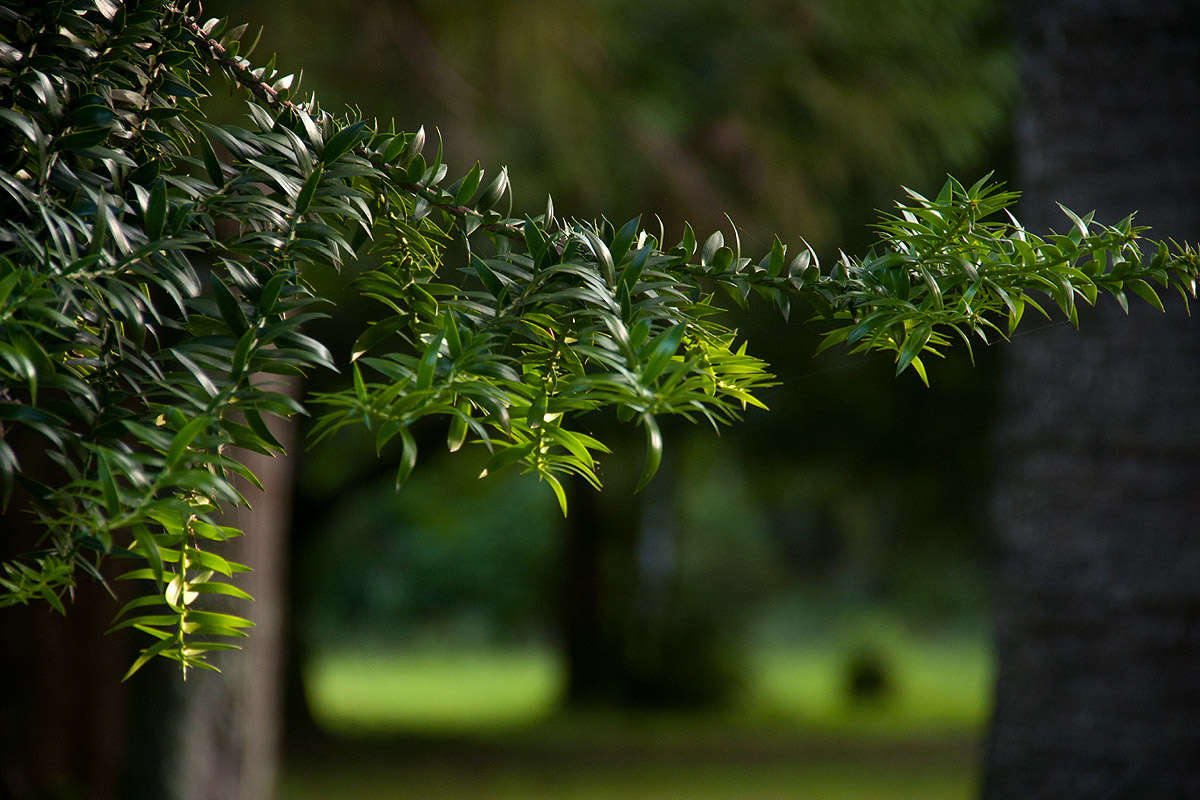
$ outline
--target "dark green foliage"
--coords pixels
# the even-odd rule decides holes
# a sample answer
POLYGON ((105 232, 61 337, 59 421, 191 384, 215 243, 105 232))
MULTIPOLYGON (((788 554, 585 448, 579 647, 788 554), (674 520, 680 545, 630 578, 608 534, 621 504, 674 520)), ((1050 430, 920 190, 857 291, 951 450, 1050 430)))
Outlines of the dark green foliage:
POLYGON ((141 581, 145 592, 122 608, 115 627, 134 627, 153 638, 130 672, 157 654, 177 659, 187 671, 252 623, 240 617, 202 610, 201 594, 245 595, 230 580, 246 567, 220 557, 221 543, 240 532, 216 523, 219 508, 243 501, 234 479, 256 480, 238 459, 239 450, 280 452, 263 418, 321 410, 316 437, 355 423, 373 430, 377 447, 400 439, 402 484, 419 459, 411 425, 425 416, 445 417, 449 450, 479 442, 492 453, 485 472, 517 464, 549 485, 566 511, 563 476, 577 475, 598 488, 594 459, 608 447, 575 427, 578 416, 607 406, 646 432, 645 485, 661 459, 660 415, 730 423, 773 378, 716 316, 718 292, 744 307, 755 292, 787 314, 797 300, 830 330, 824 344, 895 352, 898 374, 911 366, 926 379, 925 356, 952 342, 1004 338, 1046 297, 1075 323, 1077 300, 1093 303, 1102 290, 1124 303, 1128 290, 1158 305, 1154 284, 1195 295, 1196 252, 1158 244, 1144 260, 1130 219, 1109 228, 1068 212, 1068 234, 1038 237, 999 215, 1016 197, 982 181, 966 188, 951 179, 932 201, 914 193, 880 224, 876 251, 823 269, 807 245, 791 257, 780 241, 758 262, 742 254, 736 228, 698 240, 689 226, 675 245, 634 219, 620 225, 557 218, 551 202, 537 217, 512 213, 507 171, 490 178, 477 163, 453 182, 439 146, 429 155, 425 134, 322 110, 292 76, 248 62, 239 30, 164 2, 73 1, 0 6, 0 380, 0 473, 6 498, 20 482, 23 508, 37 515, 44 536, 27 556, 4 563, 2 604, 44 599, 60 609, 79 569, 97 577, 110 556, 135 562, 120 578, 141 581), (342 389, 299 404, 270 379, 336 365, 326 346, 301 331, 321 311, 304 268, 373 252, 379 264, 354 283, 380 306, 353 346, 342 389), (248 96, 247 127, 213 125, 201 108, 213 82, 226 83, 248 96), (22 459, 42 449, 51 465, 27 470, 22 459))

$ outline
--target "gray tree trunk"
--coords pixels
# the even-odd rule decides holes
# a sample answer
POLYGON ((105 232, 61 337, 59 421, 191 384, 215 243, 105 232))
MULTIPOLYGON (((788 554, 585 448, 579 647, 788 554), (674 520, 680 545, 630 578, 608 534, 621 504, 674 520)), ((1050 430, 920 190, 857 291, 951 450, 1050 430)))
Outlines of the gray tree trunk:
MULTIPOLYGON (((1178 301, 1163 316, 1135 299, 1127 319, 1111 301, 1083 317, 1079 334, 1065 326, 1031 333, 1008 347, 998 430, 994 514, 999 556, 996 587, 998 671, 984 782, 985 798, 1200 798, 1200 434, 1200 321, 1186 318, 1178 301)), ((1186 0, 1056 0, 1023 5, 1019 14, 1025 95, 1018 128, 1024 221, 1032 227, 1069 227, 1053 207, 1054 199, 1111 222, 1133 209, 1157 234, 1195 241, 1200 233, 1200 4, 1186 0)))
MULTIPOLYGON (((235 457, 247 465, 266 487, 262 492, 244 483, 238 486, 252 506, 229 511, 224 521, 244 531, 245 535, 228 543, 222 555, 253 566, 253 572, 240 576, 238 584, 256 598, 252 604, 231 600, 224 610, 251 618, 256 623, 248 638, 238 642, 244 649, 212 658, 222 673, 194 669, 183 682, 173 662, 149 663, 136 678, 121 796, 129 800, 270 800, 274 795, 279 761, 282 709, 283 634, 286 609, 285 562, 288 537, 293 466, 287 457, 272 458, 240 451, 235 457)), ((276 438, 291 450, 295 425, 274 420, 270 423, 276 438)))
MULTIPOLYGON (((245 484, 239 487, 251 504, 251 508, 240 508, 228 515, 228 523, 247 532, 235 544, 229 557, 253 566, 254 571, 242 578, 241 585, 256 598, 252 605, 232 604, 229 611, 250 616, 256 624, 241 651, 225 654, 219 661, 221 675, 207 672, 189 677, 183 702, 187 723, 179 732, 178 750, 182 777, 180 800, 269 800, 274 797, 279 759, 282 711, 283 639, 287 597, 284 579, 293 467, 286 457, 272 458, 245 451, 238 456, 264 484, 265 493, 245 484)), ((272 425, 277 438, 291 449, 290 437, 296 425, 272 425)))

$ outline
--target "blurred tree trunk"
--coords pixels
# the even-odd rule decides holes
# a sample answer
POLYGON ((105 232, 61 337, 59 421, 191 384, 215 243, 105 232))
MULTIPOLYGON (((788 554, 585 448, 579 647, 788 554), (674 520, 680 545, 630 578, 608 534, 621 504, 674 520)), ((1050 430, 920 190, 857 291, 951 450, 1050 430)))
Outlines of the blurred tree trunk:
MULTIPOLYGON (((1200 531, 1200 324, 1184 315, 1182 302, 1169 303, 1166 316, 1133 299, 1128 320, 1111 301, 1084 317, 1078 335, 1065 326, 1034 333, 1009 348, 998 432, 997 482, 993 510, 998 535, 997 612, 998 673, 984 784, 985 798, 1200 798, 1200 531)), ((1132 209, 1161 236, 1195 240, 1200 228, 1200 8, 1189 0, 1055 0, 1020 7, 1025 97, 1018 128, 1024 222, 1035 228, 1068 226, 1052 207, 1055 200, 1110 222, 1132 209)))
MULTIPOLYGON (((575 706, 619 706, 633 708, 693 708, 721 705, 740 684, 742 670, 736 633, 743 616, 735 599, 720 597, 720 576, 686 569, 687 549, 695 545, 678 522, 675 452, 669 450, 658 473, 640 494, 632 491, 640 471, 640 429, 613 427, 604 440, 620 442, 605 462, 605 491, 598 493, 578 480, 574 484, 564 543, 563 590, 559 621, 566 684, 565 703, 575 706)), ((683 432, 674 423, 668 439, 679 445, 683 432)))
MULTIPOLYGON (((632 591, 627 568, 618 574, 626 576, 624 591, 610 586, 613 558, 606 553, 615 549, 621 554, 629 551, 628 539, 636 522, 636 513, 621 503, 617 508, 606 504, 607 495, 601 495, 581 481, 573 481, 569 515, 565 518, 562 577, 562 600, 559 607, 560 646, 565 676, 565 703, 571 707, 618 701, 620 695, 619 678, 624 673, 619 644, 611 629, 613 618, 611 602, 632 591), (623 518, 614 526, 614 512, 618 510, 623 518)), ((629 559, 618 559, 624 566, 629 559)))
MULTIPOLYGON (((255 623, 249 638, 239 642, 243 649, 211 659, 223 672, 193 671, 183 683, 174 664, 156 663, 138 685, 131 716, 130 748, 123 787, 123 798, 169 798, 173 800, 268 800, 274 796, 280 755, 285 617, 287 613, 286 563, 294 465, 290 457, 273 458, 243 451, 235 455, 262 481, 264 492, 241 481, 238 487, 251 505, 228 512, 224 520, 246 534, 226 544, 226 557, 254 566, 238 584, 256 598, 249 607, 242 601, 229 601, 226 610, 250 617, 255 623)), ((292 451, 295 422, 270 421, 275 437, 292 451)), ((290 392, 295 395, 299 388, 293 380, 290 392)))
MULTIPOLYGON (((118 795, 130 686, 120 681, 136 653, 127 631, 104 635, 119 605, 94 580, 82 575, 65 617, 39 599, 28 606, 0 608, 0 744, 0 797, 22 800, 47 797, 75 797, 86 786, 88 799, 115 800, 118 795)), ((41 531, 30 512, 31 500, 19 483, 8 506, 0 515, 0 557, 9 558, 36 548, 41 531)), ((18 434, 8 440, 31 478, 46 481, 55 469, 44 454, 44 443, 35 437, 24 438, 18 434)))
MULTIPOLYGON (((278 760, 282 617, 284 605, 282 574, 292 471, 289 460, 247 454, 243 460, 262 481, 267 493, 241 486, 254 510, 238 509, 229 521, 246 532, 222 554, 255 567, 238 584, 255 596, 255 603, 228 609, 255 619, 256 625, 242 650, 214 660, 224 672, 193 671, 184 684, 174 663, 157 658, 126 683, 120 681, 141 644, 125 631, 104 635, 120 604, 84 575, 64 618, 39 602, 29 608, 0 608, 0 706, 0 797, 17 799, 86 797, 90 800, 161 800, 268 800, 274 793, 278 760)), ((16 551, 37 537, 18 495, 0 521, 4 548, 16 551)), ((293 425, 273 425, 277 438, 288 445, 293 425)), ((38 448, 22 448, 22 461, 29 464, 38 448)))
MULTIPOLYGON (((184 800, 269 800, 274 794, 279 762, 283 692, 284 615, 288 613, 285 580, 293 471, 290 459, 245 452, 237 456, 263 482, 265 492, 243 483, 240 487, 252 506, 236 509, 227 515, 228 522, 246 533, 231 544, 230 557, 254 567, 243 579, 243 587, 256 598, 251 608, 230 604, 230 612, 247 614, 256 622, 241 651, 225 654, 219 663, 222 673, 203 672, 189 677, 183 700, 185 724, 179 732, 181 783, 190 789, 184 800)), ((272 425, 276 437, 291 450, 295 423, 272 425)))
MULTIPOLYGON (((124 755, 125 708, 130 691, 120 680, 135 655, 126 632, 104 635, 118 606, 96 582, 86 579, 81 582, 67 616, 60 615, 43 602, 0 609, 0 743, 0 797, 22 800, 47 797, 75 797, 86 786, 89 800, 117 800, 121 761, 124 755)), ((0 521, 6 545, 35 534, 17 503, 0 521)))

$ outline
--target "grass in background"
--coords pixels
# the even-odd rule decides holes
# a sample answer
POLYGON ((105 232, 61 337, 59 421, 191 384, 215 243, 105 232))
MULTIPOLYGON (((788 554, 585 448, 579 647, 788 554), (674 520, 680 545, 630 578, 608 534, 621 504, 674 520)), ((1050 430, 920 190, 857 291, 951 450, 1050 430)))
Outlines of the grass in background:
POLYGON ((849 653, 840 648, 770 649, 757 654, 749 701, 751 709, 762 714, 783 716, 814 730, 850 734, 870 734, 904 736, 978 731, 987 719, 992 673, 991 654, 983 641, 953 641, 933 643, 909 642, 885 650, 892 666, 893 693, 876 704, 850 704, 844 689, 844 665, 849 653))
POLYGON ((292 756, 281 786, 281 800, 416 798, 619 798, 623 800, 820 798, 824 800, 966 800, 976 794, 978 734, 987 710, 990 661, 984 642, 972 639, 930 645, 913 639, 890 641, 885 651, 893 664, 894 696, 878 705, 853 705, 843 692, 844 647, 772 648, 756 653, 743 701, 727 711, 695 714, 555 713, 562 680, 551 652, 542 650, 350 651, 325 653, 312 664, 309 676, 314 714, 338 738, 292 756))
POLYGON ((519 650, 427 650, 412 652, 401 650, 352 650, 328 653, 314 660, 309 672, 310 706, 319 724, 333 732, 358 734, 403 731, 448 732, 476 731, 528 723, 549 714, 559 693, 560 677, 551 653, 531 648, 519 650))
MULTIPOLYGON (((331 731, 345 733, 376 733, 402 731, 461 732, 517 727, 544 720, 554 712, 562 681, 553 652, 531 648, 516 650, 353 650, 329 652, 316 659, 309 669, 310 703, 319 722, 331 731)), ((924 735, 978 730, 985 720, 991 676, 989 650, 979 639, 929 643, 898 639, 883 650, 890 661, 894 692, 876 704, 854 705, 847 700, 843 687, 846 650, 837 646, 763 649, 754 655, 743 701, 728 714, 747 725, 757 720, 796 723, 812 731, 845 734, 924 735)))
POLYGON ((307 800, 311 798, 352 798, 356 800, 393 800, 397 798, 470 798, 474 800, 526 800, 533 797, 569 800, 771 800, 966 800, 974 794, 974 779, 970 765, 929 763, 889 764, 841 762, 806 763, 698 764, 665 763, 621 766, 535 765, 516 763, 421 765, 406 769, 378 766, 341 773, 309 768, 293 772, 282 787, 282 800, 307 800))

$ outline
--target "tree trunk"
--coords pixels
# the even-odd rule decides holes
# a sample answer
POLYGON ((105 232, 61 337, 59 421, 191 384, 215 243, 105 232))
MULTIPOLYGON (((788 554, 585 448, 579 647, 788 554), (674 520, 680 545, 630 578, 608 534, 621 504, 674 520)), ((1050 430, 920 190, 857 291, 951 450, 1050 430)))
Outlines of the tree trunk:
MULTIPOLYGON (((996 602, 998 670, 984 784, 985 798, 1200 798, 1200 536, 1200 324, 1184 315, 1182 302, 1169 303, 1165 317, 1134 298, 1128 319, 1110 302, 1083 316, 1079 334, 1066 326, 1031 333, 1008 348, 997 438, 997 464, 993 511, 998 535, 996 602)), ((1156 235, 1195 240, 1200 229, 1200 33, 1196 3, 1183 0, 1061 0, 1025 5, 1020 16, 1025 96, 1018 127, 1024 221, 1032 228, 1069 227, 1053 208, 1054 200, 1112 223, 1133 208, 1156 235)))
MULTIPOLYGON (((61 616, 39 600, 29 607, 0 608, 0 730, 0 797, 28 800, 46 797, 77 797, 85 786, 90 800, 117 800, 121 763, 125 755, 126 704, 131 688, 120 679, 135 655, 126 632, 103 635, 118 607, 99 585, 88 579, 82 581, 67 616, 61 616)), ((5 536, 15 534, 22 520, 15 517, 1 517, 5 536)))
MULTIPOLYGON (((84 786, 90 799, 113 800, 118 797, 121 764, 125 754, 126 709, 131 687, 120 680, 136 654, 129 631, 104 634, 120 604, 92 579, 80 573, 73 601, 67 602, 67 616, 60 615, 39 598, 27 606, 0 608, 0 745, 0 798, 78 797, 84 786)), ((42 531, 33 516, 31 499, 19 483, 7 508, 0 511, 0 558, 9 559, 37 548, 42 531)), ((17 435, 9 439, 29 477, 44 481, 55 472, 39 439, 17 435)))
POLYGON ((630 708, 697 708, 718 706, 729 700, 740 684, 743 672, 738 637, 745 610, 742 598, 720 596, 723 589, 739 575, 696 557, 696 532, 679 519, 678 472, 683 446, 681 425, 673 422, 665 437, 677 446, 666 453, 659 473, 639 494, 632 491, 639 469, 641 431, 631 428, 613 430, 603 439, 620 443, 604 465, 605 491, 600 494, 577 481, 566 523, 559 626, 566 682, 564 702, 569 706, 620 706, 630 708))
MULTIPOLYGON (((256 599, 251 607, 230 605, 231 613, 246 613, 256 622, 241 650, 226 654, 218 661, 222 674, 206 672, 189 677, 183 704, 186 724, 179 733, 184 800, 270 800, 274 795, 281 739, 284 614, 288 614, 284 581, 291 500, 292 466, 286 457, 273 458, 244 451, 236 456, 263 482, 265 492, 245 484, 239 487, 252 506, 239 508, 227 515, 228 522, 246 533, 232 544, 230 558, 254 566, 240 583, 256 599)), ((276 437, 290 449, 294 424, 272 425, 276 437)))
MULTIPOLYGON (((228 610, 252 618, 256 624, 243 650, 212 659, 223 669, 222 675, 195 669, 183 683, 176 664, 156 658, 125 684, 120 679, 138 652, 128 631, 104 635, 120 604, 86 576, 80 576, 75 599, 64 618, 43 605, 0 609, 0 678, 5 688, 0 696, 0 796, 26 800, 55 797, 86 797, 90 800, 161 800, 268 800, 273 796, 278 759, 282 618, 285 607, 282 577, 292 472, 289 460, 244 454, 239 456, 264 483, 265 494, 245 485, 240 487, 254 508, 233 511, 227 521, 246 532, 221 554, 255 567, 238 582, 256 598, 252 606, 238 600, 228 610)), ((37 537, 17 496, 15 506, 0 518, 6 548, 37 537)), ((277 439, 288 445, 293 425, 273 425, 277 439)))

